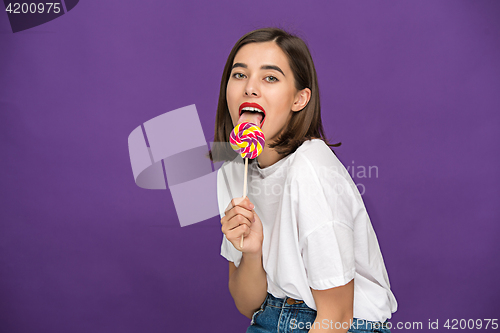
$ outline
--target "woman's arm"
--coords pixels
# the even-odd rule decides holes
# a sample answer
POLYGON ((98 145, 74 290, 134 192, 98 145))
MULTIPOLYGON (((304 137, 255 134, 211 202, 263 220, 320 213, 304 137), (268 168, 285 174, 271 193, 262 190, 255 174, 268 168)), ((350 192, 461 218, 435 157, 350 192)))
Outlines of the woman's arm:
POLYGON ((311 289, 317 308, 317 316, 309 333, 326 332, 346 333, 350 327, 353 317, 354 287, 354 279, 347 283, 346 285, 324 290, 319 290, 311 289))
POLYGON ((256 255, 243 253, 240 264, 237 268, 232 262, 229 262, 229 289, 236 306, 240 312, 247 317, 251 318, 253 314, 261 305, 264 301, 267 295, 267 281, 266 274, 263 268, 261 255, 256 255))
POLYGON ((238 267, 235 266, 233 262, 229 262, 229 279, 228 286, 236 306, 240 312, 247 317, 251 318, 254 312, 258 309, 265 299, 267 295, 267 277, 262 262, 262 253, 263 231, 262 223, 258 215, 253 211, 254 206, 247 197, 233 199, 230 204, 231 209, 227 210, 225 216, 221 218, 222 231, 235 248, 242 252, 242 257, 238 267), (242 235, 245 237, 244 242, 244 247, 240 249, 240 243, 242 235))

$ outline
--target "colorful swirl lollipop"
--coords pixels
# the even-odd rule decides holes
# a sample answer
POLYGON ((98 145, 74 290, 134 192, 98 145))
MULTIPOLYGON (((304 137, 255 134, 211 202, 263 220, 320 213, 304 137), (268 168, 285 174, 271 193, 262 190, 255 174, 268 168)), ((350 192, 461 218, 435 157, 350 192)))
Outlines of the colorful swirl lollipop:
POLYGON ((256 125, 252 123, 248 122, 243 122, 237 125, 236 125, 230 135, 230 142, 231 146, 236 152, 241 154, 242 158, 248 158, 253 159, 257 157, 262 151, 265 145, 265 139, 264 134, 260 128, 256 125))
MULTIPOLYGON (((243 198, 246 198, 247 181, 248 159, 254 159, 261 153, 265 145, 265 139, 264 134, 258 126, 249 122, 243 122, 237 125, 236 125, 230 135, 230 143, 233 149, 242 156, 245 160, 244 184, 243 189, 243 198)), ((240 248, 242 249, 244 244, 244 237, 242 233, 240 244, 240 248)))

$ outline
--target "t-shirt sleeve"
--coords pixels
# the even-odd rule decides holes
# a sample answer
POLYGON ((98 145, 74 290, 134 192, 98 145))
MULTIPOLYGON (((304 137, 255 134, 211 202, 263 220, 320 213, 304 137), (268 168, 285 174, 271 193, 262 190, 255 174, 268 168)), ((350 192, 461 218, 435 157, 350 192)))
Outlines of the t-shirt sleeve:
MULTIPOLYGON (((229 196, 228 192, 226 188, 226 183, 224 180, 223 169, 219 168, 217 175, 217 191, 219 212, 221 220, 225 215, 225 211, 232 199, 229 196)), ((232 243, 228 241, 224 233, 221 246, 221 250, 220 254, 229 261, 233 262, 237 268, 241 262, 242 253, 235 248, 232 243)))
POLYGON ((299 245, 309 285, 312 289, 323 290, 344 285, 354 278, 355 270, 354 243, 354 221, 361 209, 357 195, 357 190, 351 179, 338 172, 322 172, 309 161, 305 160, 300 174, 296 174, 293 187, 294 205, 298 228, 299 245))
POLYGON ((307 276, 308 282, 310 287, 317 290, 323 290, 344 285, 354 278, 355 271, 354 256, 353 231, 346 225, 337 221, 330 221, 317 228, 305 238, 302 248, 302 256, 307 276))

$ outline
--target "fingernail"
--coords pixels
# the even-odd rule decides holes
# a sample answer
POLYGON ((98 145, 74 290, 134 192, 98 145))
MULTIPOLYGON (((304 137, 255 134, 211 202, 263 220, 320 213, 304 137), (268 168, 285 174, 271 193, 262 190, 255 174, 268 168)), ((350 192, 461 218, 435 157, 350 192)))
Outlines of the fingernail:
POLYGON ((255 206, 252 204, 250 204, 250 208, 253 209, 254 209, 255 206))

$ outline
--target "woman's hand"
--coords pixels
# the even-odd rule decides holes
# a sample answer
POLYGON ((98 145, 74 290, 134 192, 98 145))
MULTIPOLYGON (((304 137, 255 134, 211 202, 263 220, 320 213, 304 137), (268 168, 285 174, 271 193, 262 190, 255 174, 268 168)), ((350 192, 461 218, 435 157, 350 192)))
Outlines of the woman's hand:
POLYGON ((227 239, 232 243, 235 248, 244 253, 250 254, 261 255, 263 238, 263 230, 261 220, 252 208, 253 205, 247 197, 243 198, 233 198, 225 212, 225 216, 221 220, 222 227, 221 228, 227 239), (240 242, 242 234, 244 237, 244 244, 243 248, 240 248, 240 242))

